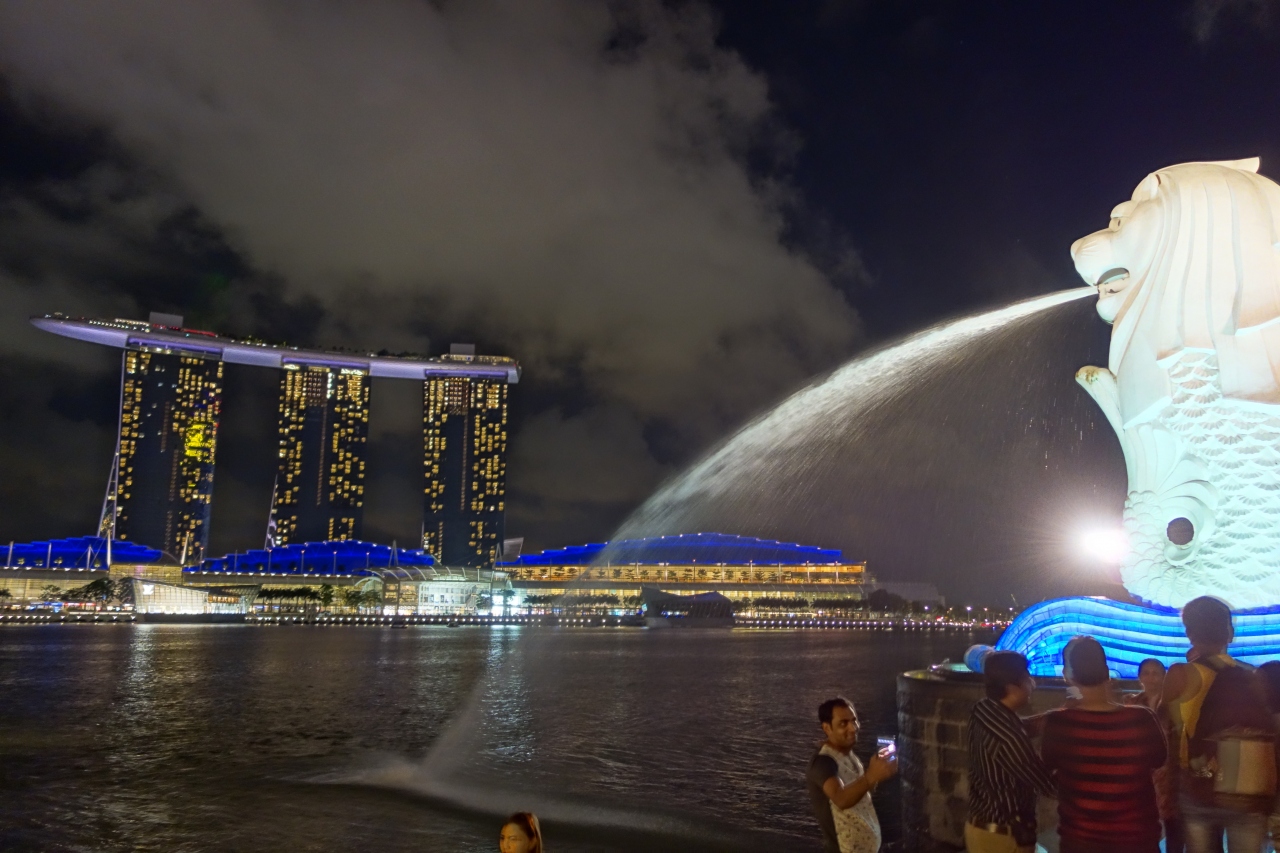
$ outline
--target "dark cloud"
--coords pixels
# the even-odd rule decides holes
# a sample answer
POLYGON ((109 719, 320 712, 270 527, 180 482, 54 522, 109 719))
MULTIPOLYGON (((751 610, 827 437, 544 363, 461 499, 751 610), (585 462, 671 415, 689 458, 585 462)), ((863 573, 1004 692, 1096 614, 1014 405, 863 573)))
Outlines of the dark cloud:
MULTIPOLYGON (((13 3, 0 8, 0 67, 25 121, 91 140, 101 156, 57 179, 10 186, 0 211, 10 228, 0 244, 12 345, 75 362, 86 348, 56 346, 21 327, 26 313, 139 315, 173 309, 206 326, 282 339, 422 352, 461 338, 522 359, 527 379, 515 391, 511 527, 539 541, 541 525, 555 521, 558 536, 597 537, 680 460, 792 385, 851 351, 860 337, 858 319, 842 293, 864 274, 854 245, 836 235, 812 259, 786 231, 797 201, 780 169, 795 155, 796 141, 772 116, 767 82, 716 41, 716 21, 702 6, 553 0, 435 5, 401 0, 323 6, 244 1, 186 6, 140 0, 106 9, 74 3, 13 3)), ((219 470, 219 525, 248 526, 255 512, 221 507, 261 504, 262 478, 232 452, 219 470)), ((411 514, 373 498, 372 527, 405 535, 411 514)), ((398 404, 388 441, 413 442, 417 417, 398 404)), ((259 418, 223 430, 239 440, 272 426, 259 418)), ((382 484, 400 494, 398 472, 382 484)))
POLYGON ((72 367, 8 352, 0 362, 0 471, 0 506, 4 506, 3 541, 92 533, 97 521, 106 486, 114 438, 114 424, 104 423, 103 414, 115 408, 120 380, 113 369, 119 363, 102 353, 72 367))

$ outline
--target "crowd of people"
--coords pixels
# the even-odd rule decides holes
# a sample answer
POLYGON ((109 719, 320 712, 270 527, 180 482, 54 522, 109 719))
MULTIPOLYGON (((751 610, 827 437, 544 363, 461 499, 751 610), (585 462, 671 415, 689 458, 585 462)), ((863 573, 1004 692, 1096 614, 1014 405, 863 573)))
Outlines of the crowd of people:
MULTIPOLYGON (((1037 687, 1024 656, 1012 651, 991 652, 983 663, 984 697, 974 705, 969 722, 969 811, 963 834, 968 853, 1034 853, 1038 839, 1037 806, 1040 796, 1057 800, 1059 853, 1159 853, 1194 853, 1272 853, 1273 828, 1280 828, 1276 739, 1280 726, 1280 660, 1255 668, 1231 658, 1226 649, 1234 637, 1230 608, 1218 599, 1203 596, 1188 603, 1181 614, 1190 647, 1185 662, 1168 667, 1152 657, 1139 665, 1140 692, 1122 695, 1113 685, 1105 648, 1092 636, 1075 636, 1063 650, 1063 677, 1069 686, 1063 707, 1023 718, 1037 687)), ((811 759, 807 774, 808 790, 827 853, 878 853, 883 839, 871 792, 897 773, 896 748, 891 742, 872 755, 865 767, 854 752, 861 726, 854 703, 838 696, 819 705, 818 718, 825 739, 811 759)), ((508 818, 500 833, 500 853, 544 853, 538 817, 523 811, 508 818)))
MULTIPOLYGON (((1280 719, 1280 660, 1255 669, 1231 657, 1226 649, 1235 636, 1229 607, 1218 599, 1203 596, 1186 604, 1181 615, 1190 647, 1185 661, 1169 667, 1151 658, 1139 667, 1140 693, 1122 696, 1113 685, 1105 649, 1094 637, 1076 636, 1063 651, 1063 676, 1069 686, 1064 706, 1037 716, 1021 717, 1037 687, 1023 655, 1009 651, 992 652, 983 663, 985 697, 975 704, 969 722, 969 811, 963 837, 968 853, 1031 853, 1036 849, 1038 797, 1057 799, 1059 853, 1157 853, 1163 840, 1165 853, 1262 853, 1271 850, 1271 827, 1279 823, 1276 735, 1280 719)), ((860 727, 855 707, 846 698, 824 701, 817 714, 826 739, 810 762, 807 785, 828 853, 877 853, 882 836, 870 793, 898 771, 892 744, 877 751, 865 767, 852 752, 860 727)))

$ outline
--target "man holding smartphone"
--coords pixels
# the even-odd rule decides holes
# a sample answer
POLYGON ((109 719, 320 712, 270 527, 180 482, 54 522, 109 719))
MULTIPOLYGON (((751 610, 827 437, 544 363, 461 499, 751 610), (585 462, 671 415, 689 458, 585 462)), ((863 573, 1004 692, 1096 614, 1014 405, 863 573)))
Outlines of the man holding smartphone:
POLYGON ((818 709, 819 721, 826 739, 812 758, 807 775, 807 786, 816 817, 823 832, 825 853, 877 853, 881 843, 881 830, 870 794, 879 783, 892 777, 898 770, 892 746, 881 748, 871 759, 865 770, 853 751, 859 729, 859 722, 853 704, 842 696, 825 701, 818 709))

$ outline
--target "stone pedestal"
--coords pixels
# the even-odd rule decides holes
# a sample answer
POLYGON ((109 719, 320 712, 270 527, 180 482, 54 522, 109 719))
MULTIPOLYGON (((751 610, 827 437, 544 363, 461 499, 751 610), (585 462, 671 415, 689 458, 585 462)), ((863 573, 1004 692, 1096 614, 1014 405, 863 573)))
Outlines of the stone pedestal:
MULTIPOLYGON (((897 692, 899 777, 901 782, 903 849, 919 853, 950 853, 963 849, 963 830, 968 808, 968 721, 972 707, 984 694, 981 674, 941 670, 908 672, 899 675, 897 692)), ((1037 713, 1061 706, 1066 685, 1059 679, 1037 679, 1038 688, 1027 714, 1037 713)), ((1040 800, 1038 824, 1050 850, 1056 849, 1056 800, 1040 800)))

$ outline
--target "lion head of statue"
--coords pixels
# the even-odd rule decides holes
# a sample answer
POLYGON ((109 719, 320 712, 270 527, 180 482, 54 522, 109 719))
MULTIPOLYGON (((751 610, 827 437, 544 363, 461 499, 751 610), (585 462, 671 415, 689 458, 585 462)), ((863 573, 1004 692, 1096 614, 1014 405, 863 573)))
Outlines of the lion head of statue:
POLYGON ((1224 397, 1264 405, 1280 404, 1280 217, 1280 186, 1257 173, 1259 159, 1248 160, 1178 164, 1153 172, 1140 183, 1129 200, 1112 209, 1109 227, 1077 240, 1070 249, 1078 273, 1099 291, 1098 312, 1113 328, 1108 366, 1119 384, 1119 407, 1124 427, 1153 418, 1171 398, 1166 367, 1186 349, 1216 353, 1224 397))

